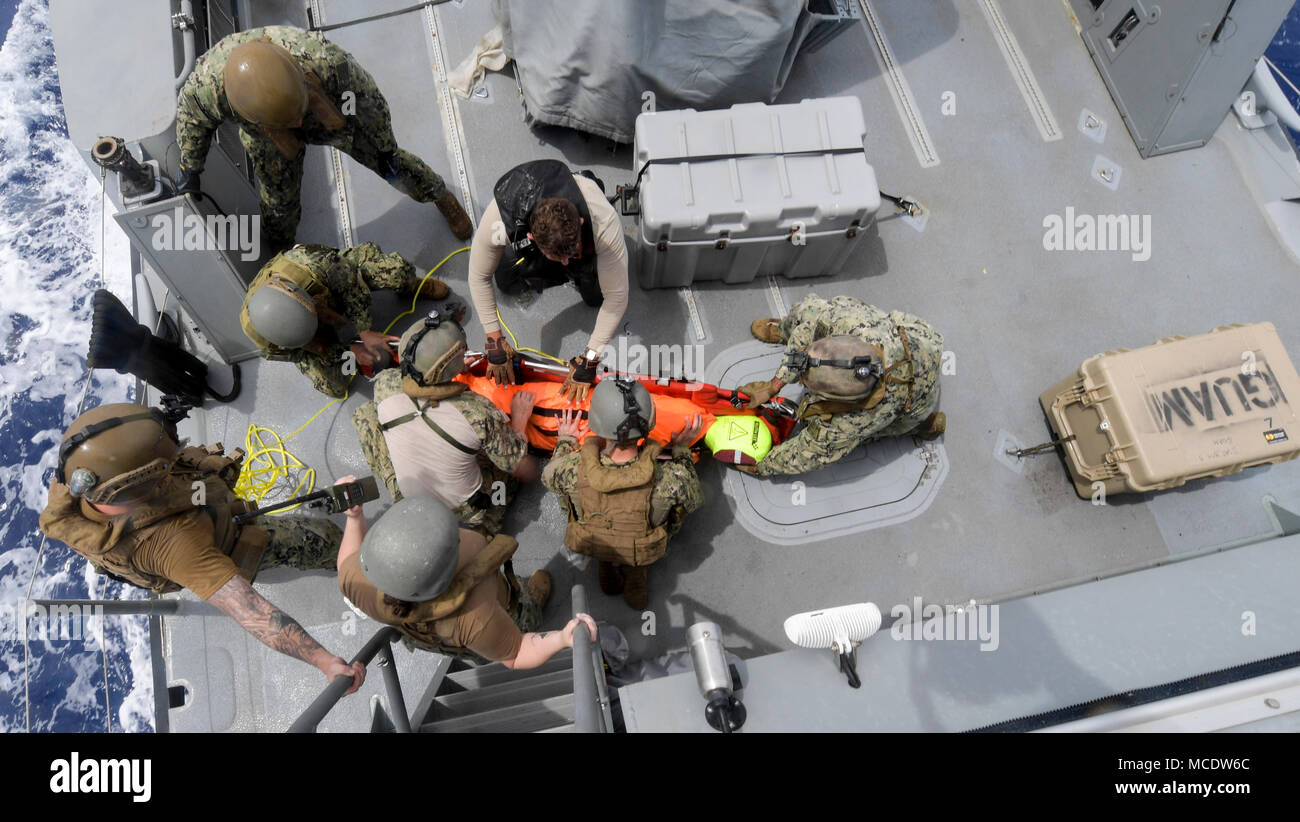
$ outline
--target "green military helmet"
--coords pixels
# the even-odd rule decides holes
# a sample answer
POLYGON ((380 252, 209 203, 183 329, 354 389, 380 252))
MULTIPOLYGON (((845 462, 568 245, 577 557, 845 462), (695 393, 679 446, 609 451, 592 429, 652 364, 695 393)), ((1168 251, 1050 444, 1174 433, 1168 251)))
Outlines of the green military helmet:
POLYGON ((800 380, 803 385, 819 397, 830 400, 850 402, 867 398, 875 388, 882 373, 883 365, 878 349, 868 342, 854 335, 834 335, 814 341, 807 350, 806 370, 800 380))
POLYGON ((410 377, 422 386, 448 382, 465 370, 464 354, 467 349, 466 335, 462 327, 453 320, 443 318, 435 312, 411 325, 403 334, 398 345, 403 374, 410 377))
POLYGON ((95 504, 124 505, 140 501, 151 495, 174 460, 179 448, 160 411, 132 403, 116 403, 99 406, 80 415, 66 431, 60 445, 56 479, 67 486, 73 494, 95 504))
POLYGON ((621 444, 633 443, 648 436, 655 423, 655 407, 649 392, 639 381, 610 377, 600 381, 592 392, 590 400, 588 422, 590 430, 599 437, 621 444))
POLYGON ((361 569, 366 578, 384 593, 403 601, 422 602, 436 598, 449 587, 456 574, 459 558, 459 523, 449 507, 432 496, 415 496, 402 499, 385 512, 369 530, 363 540, 359 556, 361 569))
POLYGON ((302 347, 312 340, 316 333, 318 325, 315 303, 307 291, 295 284, 277 277, 273 277, 247 296, 248 318, 255 331, 275 346, 291 349, 302 347))
POLYGON ((290 52, 264 37, 237 46, 228 57, 223 76, 225 94, 231 106, 241 117, 258 125, 276 128, 291 128, 299 125, 308 108, 307 77, 290 52))

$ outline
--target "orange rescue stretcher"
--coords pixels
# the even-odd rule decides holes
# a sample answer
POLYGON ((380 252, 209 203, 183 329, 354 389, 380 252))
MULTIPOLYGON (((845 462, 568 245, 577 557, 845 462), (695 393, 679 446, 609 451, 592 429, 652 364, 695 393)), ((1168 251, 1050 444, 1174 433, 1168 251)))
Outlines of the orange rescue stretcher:
MULTIPOLYGON (((692 381, 618 373, 621 378, 639 380, 649 392, 655 405, 656 420, 649 437, 666 445, 674 433, 686 427, 695 414, 704 417, 700 435, 691 446, 696 449, 704 447, 704 438, 718 418, 757 417, 769 431, 774 446, 790 436, 797 421, 792 404, 782 401, 769 402, 755 411, 744 408, 749 398, 740 392, 692 381)), ((467 371, 455 378, 469 385, 471 390, 491 400, 501 410, 509 416, 512 398, 520 391, 531 391, 537 398, 527 430, 528 443, 535 451, 550 453, 556 447, 561 413, 568 408, 579 408, 583 419, 587 419, 589 399, 572 405, 559 394, 568 373, 567 367, 516 357, 515 366, 519 383, 502 386, 486 376, 487 358, 481 352, 466 352, 467 371)), ((729 451, 715 453, 715 457, 728 462, 753 462, 729 451)), ((616 371, 597 375, 597 380, 616 376, 616 371)))

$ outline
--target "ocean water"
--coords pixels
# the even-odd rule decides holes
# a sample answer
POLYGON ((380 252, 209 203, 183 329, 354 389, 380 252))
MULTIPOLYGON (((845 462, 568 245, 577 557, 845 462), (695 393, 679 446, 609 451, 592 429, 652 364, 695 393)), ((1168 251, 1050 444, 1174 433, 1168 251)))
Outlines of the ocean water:
MULTIPOLYGON (((18 642, 19 609, 30 587, 32 598, 130 598, 140 592, 93 575, 87 564, 59 542, 43 543, 36 521, 44 506, 62 430, 77 416, 86 377, 85 358, 90 328, 90 301, 103 269, 106 286, 130 305, 129 246, 108 213, 102 253, 100 182, 67 139, 45 0, 9 2, 0 19, 13 15, 0 51, 0 731, 147 731, 152 729, 152 699, 147 624, 143 617, 107 617, 103 622, 103 648, 95 638, 63 639, 61 634, 18 642)), ((97 371, 86 394, 85 407, 128 399, 133 386, 127 377, 97 371)))
MULTIPOLYGON (((1296 2, 1265 54, 1280 71, 1300 88, 1300 2, 1296 2)), ((1279 79, 1279 84, 1294 107, 1300 110, 1300 96, 1284 81, 1279 79)), ((1300 134, 1292 131, 1292 140, 1300 140, 1300 134)))
MULTIPOLYGON (((47 0, 0 0, 0 31, 7 31, 0 53, 0 731, 135 732, 152 730, 152 696, 147 624, 143 617, 106 617, 102 626, 104 641, 47 638, 18 642, 16 616, 29 590, 33 598, 137 598, 138 590, 94 576, 87 564, 59 542, 42 542, 37 523, 56 461, 55 448, 66 425, 77 416, 87 376, 84 360, 90 328, 90 299, 103 274, 105 285, 129 305, 131 296, 128 244, 109 215, 101 215, 100 182, 68 142, 49 32, 47 0)), ((1267 53, 1278 68, 1300 85, 1300 6, 1297 2, 1267 53)), ((111 372, 96 372, 85 395, 85 407, 130 399, 132 382, 111 372)), ((1282 84, 1298 108, 1300 96, 1282 84)))

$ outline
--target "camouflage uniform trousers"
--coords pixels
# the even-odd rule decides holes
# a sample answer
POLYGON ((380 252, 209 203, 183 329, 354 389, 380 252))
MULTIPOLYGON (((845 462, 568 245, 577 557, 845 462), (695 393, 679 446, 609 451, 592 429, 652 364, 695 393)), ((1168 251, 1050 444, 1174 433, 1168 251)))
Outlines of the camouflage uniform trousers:
POLYGON ((477 507, 472 504, 473 497, 452 510, 462 526, 480 533, 489 539, 501 532, 507 512, 519 486, 518 480, 511 474, 494 465, 485 453, 481 451, 475 456, 482 475, 480 491, 492 500, 487 507, 477 507), (495 503, 496 499, 501 499, 500 505, 495 503), (504 490, 504 499, 500 496, 504 490))
MULTIPOLYGON (((417 156, 398 147, 393 133, 389 106, 370 74, 354 63, 353 67, 356 114, 346 114, 347 126, 330 134, 324 142, 349 155, 362 165, 379 175, 395 188, 418 202, 432 202, 442 197, 446 191, 445 181, 417 156), (380 163, 387 154, 392 159, 386 167, 380 163)), ((241 142, 248 153, 259 183, 263 236, 269 244, 291 244, 301 216, 301 184, 306 150, 305 146, 292 158, 287 158, 270 138, 241 129, 241 142)))
MULTIPOLYGON (((519 588, 519 594, 515 602, 506 609, 511 619, 522 633, 535 632, 542 624, 542 606, 534 600, 528 590, 525 579, 515 574, 514 578, 519 588)), ((419 642, 404 634, 401 638, 404 646, 409 650, 427 650, 458 659, 473 665, 486 665, 494 662, 467 649, 456 651, 419 642)))
MULTIPOLYGON (((370 291, 384 289, 395 290, 400 296, 413 294, 419 282, 413 265, 395 252, 385 254, 376 243, 368 242, 354 247, 340 250, 319 246, 301 246, 285 252, 286 257, 317 272, 330 289, 333 308, 349 320, 358 332, 370 329, 370 291)), ((316 391, 335 398, 344 396, 356 372, 344 373, 344 365, 348 360, 349 347, 337 342, 320 354, 300 349, 290 354, 299 369, 311 382, 316 391)))
MULTIPOLYGON (((903 346, 896 329, 901 328, 907 337, 913 372, 910 404, 907 385, 890 384, 883 399, 874 408, 810 417, 794 436, 774 448, 758 466, 759 475, 796 474, 817 470, 843 458, 861 444, 875 439, 912 433, 936 410, 939 396, 938 382, 944 347, 943 336, 925 321, 901 311, 886 313, 855 298, 837 297, 827 301, 811 294, 795 306, 780 326, 789 351, 805 349, 815 339, 844 333, 858 336, 883 349, 886 368, 903 358, 903 346)), ((777 375, 788 383, 797 377, 783 368, 777 375)), ((906 378, 906 369, 901 369, 892 374, 906 378)))
POLYGON ((343 532, 330 520, 319 517, 287 515, 279 516, 262 515, 254 519, 251 524, 264 529, 270 533, 270 540, 258 571, 276 567, 290 567, 300 570, 335 570, 343 532))
POLYGON ((294 361, 300 372, 310 380, 314 389, 320 393, 339 399, 346 394, 356 374, 344 374, 344 364, 350 351, 349 347, 336 342, 327 348, 323 355, 305 351, 295 352, 294 361))

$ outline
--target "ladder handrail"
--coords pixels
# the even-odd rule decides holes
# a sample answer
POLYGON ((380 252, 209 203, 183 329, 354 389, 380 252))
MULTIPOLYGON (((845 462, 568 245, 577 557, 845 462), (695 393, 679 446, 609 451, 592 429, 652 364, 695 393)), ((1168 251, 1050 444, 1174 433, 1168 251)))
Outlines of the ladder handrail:
MULTIPOLYGON (((400 633, 395 627, 385 626, 376 633, 349 662, 349 665, 359 662, 367 665, 378 653, 381 657, 380 667, 389 699, 390 716, 399 732, 408 733, 412 730, 406 713, 400 685, 392 658, 391 643, 400 637, 400 633)), ((318 725, 344 695, 353 681, 352 677, 341 675, 331 680, 327 687, 307 708, 288 729, 287 733, 315 733, 318 725)))
MULTIPOLYGON (((584 623, 579 623, 573 634, 573 687, 574 731, 581 733, 600 733, 604 731, 603 713, 598 688, 594 652, 597 648, 584 623)), ((573 585, 571 595, 574 615, 587 612, 586 594, 583 585, 573 585)))

